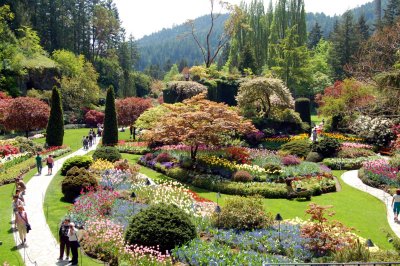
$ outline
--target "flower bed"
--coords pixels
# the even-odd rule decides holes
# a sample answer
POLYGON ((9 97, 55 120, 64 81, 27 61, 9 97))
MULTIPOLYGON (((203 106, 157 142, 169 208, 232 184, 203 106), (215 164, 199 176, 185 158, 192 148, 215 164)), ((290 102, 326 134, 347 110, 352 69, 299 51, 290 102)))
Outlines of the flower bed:
POLYGON ((339 133, 328 133, 324 132, 320 134, 325 137, 336 139, 341 142, 363 142, 364 140, 364 139, 359 137, 347 136, 343 134, 339 133))
POLYGON ((364 162, 371 161, 381 158, 378 156, 372 156, 370 157, 349 158, 327 158, 323 160, 323 163, 330 168, 334 170, 353 170, 360 169, 362 166, 364 162))
POLYGON ((387 160, 383 159, 378 159, 380 160, 376 160, 363 163, 363 168, 359 172, 359 176, 362 181, 367 184, 374 187, 386 190, 387 191, 393 190, 400 187, 400 170, 398 166, 391 165, 387 160))
POLYGON ((146 142, 137 142, 121 140, 117 143, 119 144, 115 147, 117 148, 119 152, 123 153, 134 154, 144 154, 148 152, 149 152, 148 143, 146 142))

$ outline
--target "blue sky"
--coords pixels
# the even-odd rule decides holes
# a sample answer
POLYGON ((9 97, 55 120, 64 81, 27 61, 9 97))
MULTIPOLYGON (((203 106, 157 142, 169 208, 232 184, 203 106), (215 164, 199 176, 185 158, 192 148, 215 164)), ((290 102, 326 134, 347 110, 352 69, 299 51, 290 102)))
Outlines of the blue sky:
MULTIPOLYGON (((209 13, 210 7, 210 0, 120 0, 114 0, 118 8, 123 25, 126 30, 128 36, 131 32, 136 40, 144 36, 160 30, 164 28, 169 28, 175 25, 183 23, 188 19, 192 19, 209 13)), ((372 1, 372 0, 305 0, 306 8, 306 12, 323 12, 330 15, 341 14, 347 10, 372 1)), ((241 0, 225 0, 233 4, 240 4, 241 0)), ((265 0, 265 6, 268 6, 269 0, 265 0)), ((252 0, 244 0, 249 3, 252 0)))

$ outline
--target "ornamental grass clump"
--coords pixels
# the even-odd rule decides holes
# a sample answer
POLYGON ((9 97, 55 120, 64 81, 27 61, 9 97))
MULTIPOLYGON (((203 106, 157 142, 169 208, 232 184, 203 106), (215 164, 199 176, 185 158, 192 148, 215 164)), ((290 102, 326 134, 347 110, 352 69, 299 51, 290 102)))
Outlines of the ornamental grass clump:
POLYGON ((157 246, 162 251, 170 251, 175 247, 185 244, 196 237, 196 229, 189 215, 176 206, 169 204, 157 204, 149 207, 133 217, 125 236, 125 241, 132 245, 140 245, 153 247, 157 246))
POLYGON ((251 230, 265 228, 271 226, 272 222, 273 222, 272 215, 264 211, 264 208, 260 197, 234 197, 226 199, 225 207, 221 207, 221 212, 213 214, 212 218, 214 225, 219 228, 228 229, 251 230))

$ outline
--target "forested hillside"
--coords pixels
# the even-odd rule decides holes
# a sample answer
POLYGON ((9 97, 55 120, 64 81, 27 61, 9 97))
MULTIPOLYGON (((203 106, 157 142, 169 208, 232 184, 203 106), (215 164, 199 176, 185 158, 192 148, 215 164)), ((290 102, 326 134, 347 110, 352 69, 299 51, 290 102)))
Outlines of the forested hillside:
MULTIPOLYGON (((168 29, 163 29, 160 31, 144 37, 138 40, 138 46, 140 57, 137 67, 140 70, 148 69, 155 76, 160 76, 163 71, 168 71, 173 64, 176 63, 181 66, 187 65, 192 66, 201 62, 201 54, 195 43, 189 34, 186 38, 182 38, 190 29, 186 24, 182 24, 168 29)), ((321 31, 324 37, 328 37, 334 27, 335 21, 340 20, 342 16, 328 16, 323 13, 306 13, 306 20, 307 32, 310 32, 316 23, 321 27, 321 31)), ((363 13, 366 19, 366 23, 372 29, 374 25, 375 13, 375 2, 370 2, 359 7, 352 9, 356 21, 363 13)), ((210 21, 209 14, 195 19, 196 28, 199 29, 199 35, 204 38, 206 31, 209 27, 210 21)), ((227 15, 222 15, 215 25, 216 32, 221 33, 223 29, 223 25, 228 17, 227 15)), ((387 0, 382 0, 382 9, 386 8, 387 0)), ((216 38, 213 41, 213 46, 215 46, 216 38)), ((307 5, 305 7, 307 12, 307 5)))

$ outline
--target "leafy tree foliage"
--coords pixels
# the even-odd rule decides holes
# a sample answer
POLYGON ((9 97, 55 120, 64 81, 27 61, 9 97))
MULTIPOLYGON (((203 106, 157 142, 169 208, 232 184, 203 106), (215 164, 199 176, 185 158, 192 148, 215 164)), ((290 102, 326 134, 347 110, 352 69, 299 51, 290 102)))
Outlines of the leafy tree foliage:
POLYGON ((92 127, 96 127, 99 124, 103 124, 104 122, 104 113, 99 111, 93 110, 89 110, 85 115, 85 122, 88 126, 92 127))
POLYGON ((102 142, 104 146, 110 145, 111 146, 116 145, 118 142, 118 132, 117 117, 115 105, 115 93, 113 87, 109 87, 107 91, 106 103, 105 110, 104 127, 103 136, 102 142))
POLYGON ((256 131, 251 122, 247 121, 236 112, 223 103, 216 103, 205 99, 205 94, 203 93, 184 101, 183 103, 171 105, 163 105, 170 111, 168 115, 168 123, 165 123, 164 117, 159 118, 152 129, 145 133, 145 138, 152 142, 159 142, 173 144, 182 143, 191 146, 191 157, 194 162, 196 158, 199 145, 219 145, 228 138, 232 137, 236 134, 242 134, 256 131))
POLYGON ((281 80, 273 78, 256 78, 245 82, 241 84, 239 90, 237 98, 238 106, 248 114, 252 114, 261 117, 268 118, 270 114, 273 107, 294 107, 294 100, 288 89, 281 80))
POLYGON ((156 124, 160 121, 168 116, 171 111, 168 104, 164 104, 148 109, 140 115, 138 119, 135 122, 135 127, 141 129, 151 129, 155 128, 156 124))
POLYGON ((5 130, 13 130, 25 132, 27 138, 30 131, 37 129, 45 128, 47 124, 49 117, 50 108, 47 104, 39 100, 34 98, 24 97, 19 97, 12 100, 8 105, 8 112, 6 112, 4 120, 3 119, 5 130))
POLYGON ((122 126, 128 126, 133 125, 139 116, 148 109, 152 107, 152 104, 150 99, 145 99, 133 97, 128 97, 130 98, 121 99, 117 100, 115 105, 116 105, 118 124, 122 126))
POLYGON ((63 142, 64 132, 64 124, 62 104, 60 92, 56 87, 54 87, 52 93, 51 107, 49 120, 47 125, 46 134, 46 143, 50 146, 62 146, 63 142))

